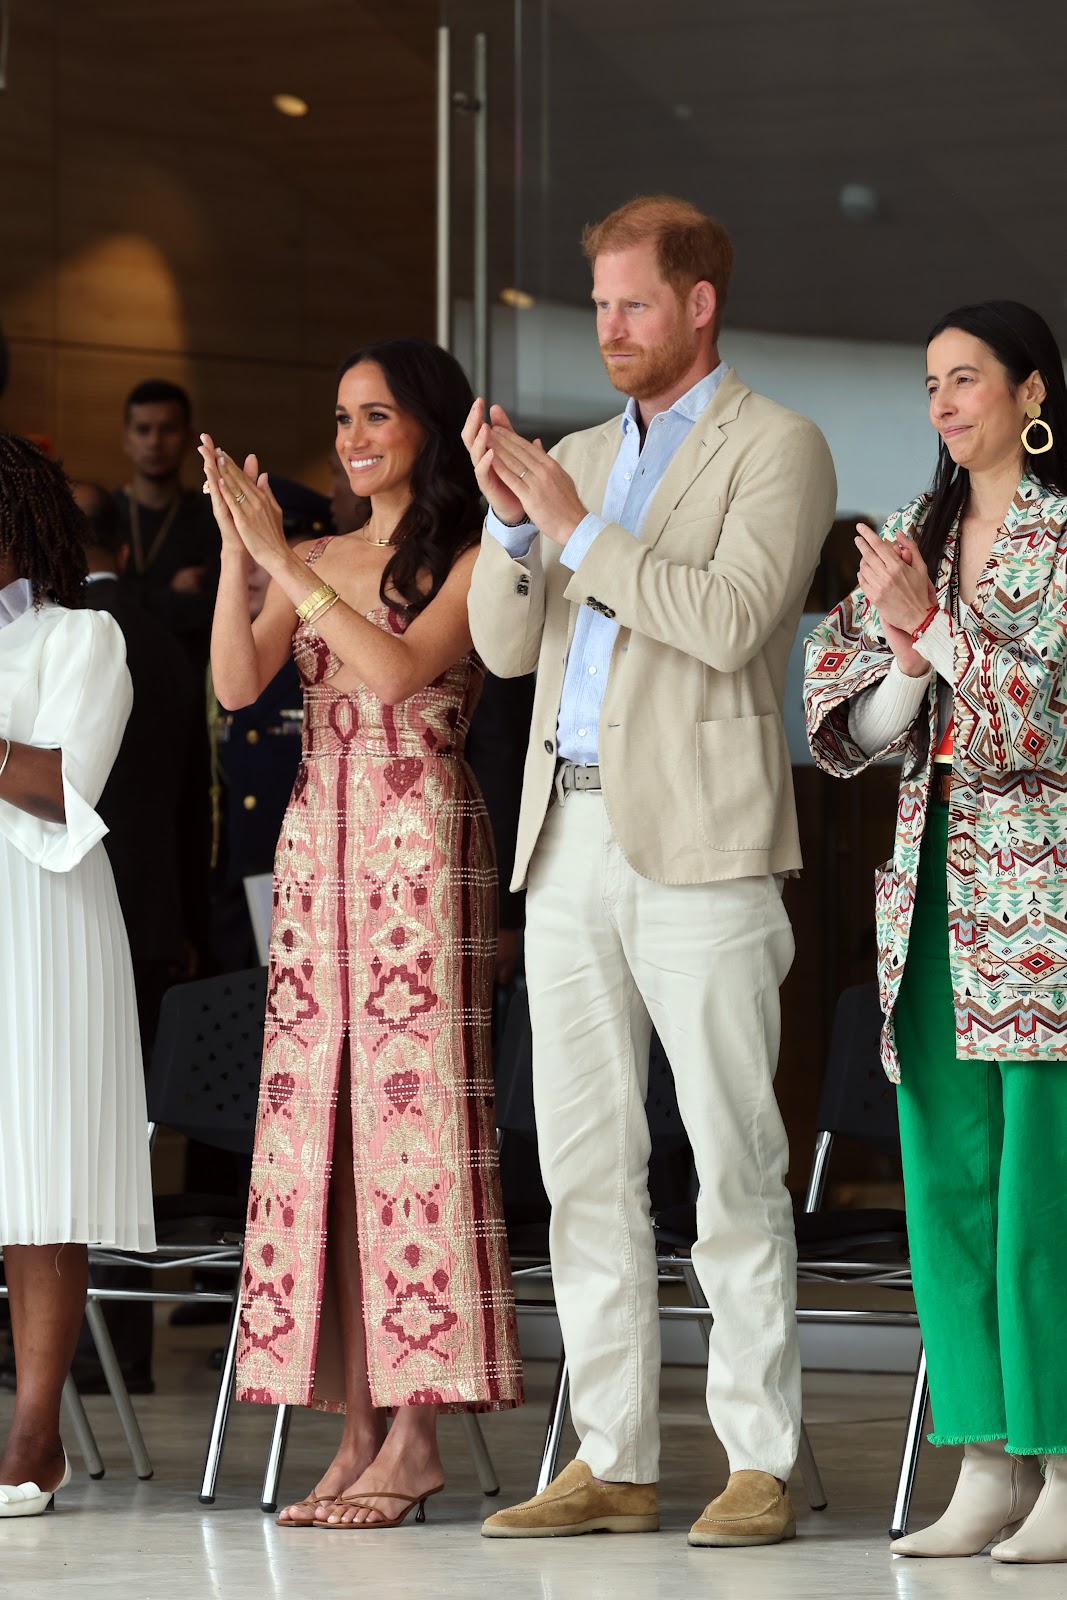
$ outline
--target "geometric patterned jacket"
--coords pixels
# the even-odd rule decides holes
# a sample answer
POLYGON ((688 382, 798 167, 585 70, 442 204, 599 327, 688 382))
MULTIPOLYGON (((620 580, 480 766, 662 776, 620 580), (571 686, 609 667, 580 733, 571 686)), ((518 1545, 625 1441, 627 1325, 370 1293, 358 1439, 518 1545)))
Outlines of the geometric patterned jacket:
MULTIPOLYGON (((981 576, 967 629, 954 630, 954 748, 947 871, 950 957, 958 1057, 1002 1061, 1067 1060, 1067 498, 1055 496, 1028 474, 1023 477, 981 576)), ((902 756, 894 855, 875 875, 880 999, 886 1020, 881 1058, 891 1081, 900 1081, 892 1015, 906 959, 937 725, 936 675, 912 726, 886 749, 867 756, 848 734, 848 702, 883 678, 893 660, 874 608, 857 588, 811 634, 806 649, 805 706, 809 741, 816 763, 830 775, 849 778, 892 750, 902 756)), ((914 528, 929 498, 923 495, 887 521, 883 538, 914 528)), ((945 605, 958 542, 953 529, 936 580, 939 603, 945 605)))

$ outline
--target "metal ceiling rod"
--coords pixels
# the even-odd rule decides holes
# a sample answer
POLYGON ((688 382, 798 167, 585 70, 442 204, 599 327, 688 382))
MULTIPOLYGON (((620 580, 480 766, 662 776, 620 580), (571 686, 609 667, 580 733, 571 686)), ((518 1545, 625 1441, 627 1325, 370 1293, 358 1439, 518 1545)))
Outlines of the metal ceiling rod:
POLYGON ((7 89, 7 69, 10 34, 10 0, 0 0, 0 90, 7 89))
POLYGON ((488 60, 488 37, 480 32, 474 36, 474 127, 473 286, 473 330, 472 375, 475 394, 486 397, 489 387, 489 276, 488 271, 489 175, 488 60))
POLYGON ((445 351, 451 348, 451 131, 452 107, 451 78, 451 29, 441 25, 437 31, 437 159, 436 194, 436 340, 445 351))

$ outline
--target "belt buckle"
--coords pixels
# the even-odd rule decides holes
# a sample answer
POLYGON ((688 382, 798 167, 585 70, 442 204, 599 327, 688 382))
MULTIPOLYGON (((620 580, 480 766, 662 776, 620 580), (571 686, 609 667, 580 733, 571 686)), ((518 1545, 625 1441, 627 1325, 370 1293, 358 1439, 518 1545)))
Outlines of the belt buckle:
POLYGON ((558 803, 561 808, 564 806, 567 792, 564 783, 564 772, 568 763, 561 760, 557 767, 554 779, 554 787, 558 803))

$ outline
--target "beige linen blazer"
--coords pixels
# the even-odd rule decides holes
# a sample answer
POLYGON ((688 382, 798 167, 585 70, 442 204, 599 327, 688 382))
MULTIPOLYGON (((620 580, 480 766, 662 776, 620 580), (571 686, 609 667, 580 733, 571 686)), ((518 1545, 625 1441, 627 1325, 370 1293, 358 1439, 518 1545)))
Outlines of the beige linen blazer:
MULTIPOLYGON (((579 605, 588 605, 619 622, 600 714, 599 761, 604 801, 618 846, 637 873, 661 883, 686 884, 797 870, 801 859, 782 708, 787 661, 806 594, 835 510, 836 480, 828 446, 814 423, 751 391, 731 369, 672 460, 649 505, 640 539, 609 522, 574 572, 560 562, 560 547, 539 535, 527 556, 514 561, 491 534, 484 532, 468 599, 473 643, 491 671, 506 678, 538 670, 533 719, 524 777, 513 886, 521 889, 553 793, 558 715, 568 652, 579 605)), ((598 513, 622 434, 619 416, 605 424, 564 438, 552 453, 572 476, 584 505, 598 513)))

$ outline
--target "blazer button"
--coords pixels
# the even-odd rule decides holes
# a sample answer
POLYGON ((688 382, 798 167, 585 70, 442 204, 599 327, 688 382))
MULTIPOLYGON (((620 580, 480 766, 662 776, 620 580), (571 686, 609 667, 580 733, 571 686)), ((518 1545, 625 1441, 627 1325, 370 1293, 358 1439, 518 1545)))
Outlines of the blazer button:
POLYGON ((554 748, 553 744, 551 740, 546 739, 544 742, 545 751, 551 754, 554 748))
POLYGON ((255 809, 257 804, 257 797, 253 794, 249 794, 244 797, 243 802, 244 809, 249 810, 255 809))

